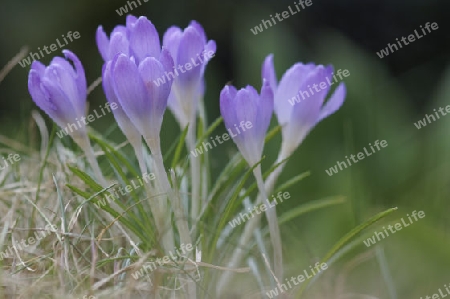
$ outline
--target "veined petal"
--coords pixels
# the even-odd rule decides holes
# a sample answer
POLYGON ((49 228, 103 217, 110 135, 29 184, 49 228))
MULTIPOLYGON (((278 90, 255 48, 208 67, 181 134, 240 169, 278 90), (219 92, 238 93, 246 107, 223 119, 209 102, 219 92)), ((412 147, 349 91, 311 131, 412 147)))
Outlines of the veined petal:
POLYGON ((111 74, 111 70, 112 60, 104 64, 102 74, 102 84, 106 97, 111 106, 114 102, 117 107, 116 109, 111 109, 117 122, 122 131, 127 138, 132 143, 136 142, 140 138, 141 134, 139 132, 128 117, 122 107, 116 95, 112 83, 111 74))
POLYGON ((125 34, 120 32, 117 32, 113 34, 112 33, 111 37, 109 49, 109 57, 115 57, 116 54, 122 53, 128 56, 129 54, 129 42, 125 34))
POLYGON ((262 77, 263 81, 266 80, 268 81, 270 86, 272 90, 274 94, 277 89, 277 80, 275 71, 274 66, 273 58, 273 54, 269 54, 265 59, 262 69, 262 77))
MULTIPOLYGON (((147 90, 150 100, 150 110, 148 111, 150 120, 157 128, 160 128, 162 120, 163 115, 167 106, 168 97, 171 89, 172 81, 157 86, 153 81, 163 76, 165 71, 164 67, 156 58, 152 57, 148 57, 140 63, 138 70, 147 90)), ((155 133, 159 134, 159 130, 155 133)))
POLYGON ((329 116, 335 112, 341 107, 344 102, 346 94, 346 87, 344 83, 342 82, 335 90, 330 98, 323 107, 321 111, 318 119, 317 122, 319 122, 325 118, 329 116))
POLYGON ((198 32, 202 39, 203 44, 206 44, 207 42, 206 34, 203 28, 197 21, 193 20, 192 20, 189 25, 188 27, 192 27, 198 32))
POLYGON ((97 46, 102 57, 104 61, 110 60, 109 59, 109 40, 105 32, 104 31, 102 26, 100 26, 97 28, 96 35, 96 40, 97 46))
POLYGON ((112 74, 113 88, 124 111, 143 136, 146 129, 148 114, 150 110, 150 100, 147 94, 147 91, 139 73, 136 64, 124 54, 117 55, 112 64, 112 74))
POLYGON ((263 80, 263 85, 261 89, 261 93, 260 96, 258 117, 259 123, 257 124, 253 124, 253 126, 257 125, 262 127, 261 131, 262 133, 261 141, 263 142, 262 146, 264 146, 264 141, 266 132, 270 124, 271 119, 273 114, 274 106, 274 98, 272 89, 269 85, 269 81, 263 80))
POLYGON ((299 88, 304 84, 302 84, 311 72, 316 67, 313 65, 305 65, 301 63, 297 63, 287 70, 282 77, 276 90, 275 95, 275 101, 274 105, 275 110, 278 120, 279 124, 283 126, 290 121, 293 106, 291 105, 289 100, 299 95, 299 88))
POLYGON ((63 50, 63 52, 66 58, 71 60, 75 67, 76 76, 75 78, 79 95, 78 101, 79 101, 78 105, 83 106, 83 112, 85 112, 86 99, 87 95, 87 84, 84 69, 81 63, 81 62, 75 54, 68 50, 63 50))
POLYGON ((126 27, 129 28, 135 24, 138 19, 138 18, 132 15, 127 15, 126 20, 126 27))
POLYGON ((138 59, 138 63, 149 56, 159 58, 161 49, 159 37, 158 33, 154 25, 145 17, 140 17, 130 28, 130 47, 134 56, 138 59))
POLYGON ((41 99, 41 107, 35 99, 37 105, 42 109, 62 128, 67 126, 72 123, 76 123, 76 118, 80 118, 86 114, 82 113, 78 113, 76 108, 70 100, 62 90, 47 78, 42 78, 40 85, 41 90, 44 95, 44 99, 41 99), (45 105, 47 107, 53 108, 52 111, 44 109, 45 105), (43 104, 42 100, 44 100, 43 104))
POLYGON ((237 92, 236 88, 234 86, 230 86, 226 85, 222 90, 220 94, 220 111, 224 121, 226 128, 233 128, 234 124, 238 123, 237 122, 236 112, 235 107, 235 99, 237 92))
POLYGON ((169 49, 168 50, 172 56, 175 65, 177 65, 177 63, 176 59, 178 54, 178 50, 181 38, 183 33, 181 29, 179 27, 173 26, 166 30, 164 34, 163 39, 163 47, 167 49, 169 49))
POLYGON ((291 123, 290 125, 294 127, 303 126, 308 127, 312 127, 316 124, 324 100, 330 87, 328 85, 324 90, 317 87, 321 82, 326 82, 326 78, 331 74, 332 70, 321 65, 311 72, 300 87, 300 92, 306 92, 309 96, 292 106, 291 123), (313 87, 315 84, 316 88, 313 87))
POLYGON ((201 64, 198 57, 202 57, 202 52, 204 49, 204 45, 201 37, 199 33, 194 29, 188 27, 184 32, 179 45, 179 50, 177 54, 177 64, 186 67, 187 64, 190 64, 192 68, 189 70, 185 68, 185 72, 181 72, 178 77, 181 84, 185 85, 188 84, 194 84, 198 82, 200 78, 201 68, 197 66, 201 64))

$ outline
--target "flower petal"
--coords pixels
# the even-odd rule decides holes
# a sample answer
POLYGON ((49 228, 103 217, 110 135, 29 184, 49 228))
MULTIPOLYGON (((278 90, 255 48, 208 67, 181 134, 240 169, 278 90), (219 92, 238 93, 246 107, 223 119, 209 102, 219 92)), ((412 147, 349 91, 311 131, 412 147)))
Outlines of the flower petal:
MULTIPOLYGON (((264 142, 265 135, 270 124, 271 119, 273 114, 274 106, 274 98, 273 94, 272 89, 269 85, 269 81, 263 80, 263 85, 261 89, 261 94, 259 100, 258 124, 253 124, 253 126, 261 126, 261 130, 262 134, 261 141, 264 142)), ((265 144, 263 142, 262 146, 265 144)))
POLYGON ((138 59, 138 63, 149 56, 152 57, 159 57, 161 49, 159 37, 158 33, 154 25, 145 17, 140 17, 130 28, 130 47, 134 56, 138 59))
POLYGON ((220 94, 220 111, 224 121, 226 127, 229 128, 233 128, 233 125, 237 123, 236 113, 235 106, 235 99, 237 92, 236 88, 234 86, 230 86, 226 85, 222 90, 220 94))
POLYGON ((78 105, 83 106, 83 112, 85 111, 87 92, 87 84, 84 69, 81 63, 81 62, 75 54, 68 50, 63 50, 63 52, 66 58, 71 60, 75 67, 76 74, 76 78, 75 78, 79 94, 79 96, 78 101, 79 101, 78 105))
POLYGON ((117 55, 112 64, 112 78, 114 90, 124 111, 142 135, 144 135, 147 125, 148 112, 150 111, 150 103, 145 86, 138 71, 136 64, 124 54, 117 55))
POLYGON ((115 57, 117 54, 122 53, 128 56, 129 54, 129 42, 127 39, 125 34, 120 32, 117 32, 112 34, 110 42, 109 51, 109 57, 115 57))
MULTIPOLYGON (((159 127, 161 126, 162 118, 166 108, 169 94, 170 94, 172 81, 170 81, 164 84, 156 85, 154 81, 163 76, 165 71, 164 67, 156 58, 152 57, 148 57, 141 62, 138 68, 139 74, 140 74, 148 93, 150 100, 150 111, 148 111, 150 120, 154 126, 159 127)), ((159 129, 158 132, 159 135, 159 129)))
POLYGON ((188 27, 190 27, 194 28, 201 37, 202 39, 203 44, 206 44, 207 42, 206 34, 203 27, 196 21, 194 20, 192 20, 189 25, 188 27))
POLYGON ((262 69, 262 77, 263 81, 266 80, 269 82, 270 87, 271 87, 274 94, 277 88, 277 80, 275 71, 274 66, 273 58, 273 54, 269 54, 265 59, 262 69))
POLYGON ((183 33, 181 29, 179 27, 173 26, 166 30, 164 34, 163 39, 163 47, 167 49, 169 49, 168 50, 172 56, 175 65, 177 65, 177 63, 176 59, 180 42, 183 33))
POLYGON ((292 109, 293 108, 289 101, 290 99, 294 98, 298 95, 299 89, 307 76, 315 67, 314 65, 305 65, 301 63, 297 63, 287 70, 282 77, 275 92, 275 110, 278 120, 279 124, 283 126, 289 122, 291 117, 292 109))
POLYGON ((201 72, 201 68, 198 67, 201 63, 198 58, 201 54, 204 49, 204 45, 202 39, 200 35, 194 28, 188 27, 185 31, 180 41, 179 48, 180 49, 177 54, 177 64, 186 67, 187 64, 191 65, 193 67, 189 70, 186 68, 185 71, 180 73, 179 78, 180 83, 184 85, 191 84, 195 83, 199 81, 201 72))
POLYGON ((329 116, 335 112, 341 107, 344 102, 346 94, 346 87, 344 83, 342 82, 335 90, 330 98, 323 107, 321 111, 318 119, 317 122, 319 122, 325 118, 329 116))
POLYGON ((97 46, 102 57, 104 61, 110 60, 109 59, 109 40, 105 32, 104 31, 102 26, 100 26, 97 28, 96 35, 96 40, 97 46))
POLYGON ((129 28, 135 24, 138 19, 138 18, 132 15, 127 15, 126 20, 126 27, 129 28))
POLYGON ((112 83, 111 74, 111 70, 112 60, 104 64, 102 72, 102 84, 106 97, 111 106, 114 102, 117 107, 116 109, 111 109, 118 124, 125 136, 129 139, 132 144, 138 140, 141 135, 126 114, 121 105, 116 95, 112 83))

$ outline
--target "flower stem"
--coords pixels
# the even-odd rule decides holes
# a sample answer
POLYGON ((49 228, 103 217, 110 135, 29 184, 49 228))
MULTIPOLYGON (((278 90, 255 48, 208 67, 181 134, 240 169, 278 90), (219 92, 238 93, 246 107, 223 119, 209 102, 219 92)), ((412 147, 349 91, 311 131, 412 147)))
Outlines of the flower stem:
MULTIPOLYGON (((200 200, 200 174, 201 176, 200 169, 201 171, 200 162, 200 158, 190 155, 191 171, 191 183, 192 181, 191 190, 192 194, 191 207, 191 219, 195 220, 199 212, 200 204, 199 206, 200 200)), ((196 128, 195 115, 192 122, 191 121, 188 131, 188 146, 190 151, 194 151, 196 144, 196 128)))
MULTIPOLYGON (((228 265, 229 268, 233 268, 238 267, 242 260, 246 252, 242 249, 249 243, 252 234, 260 222, 261 214, 257 214, 257 215, 246 222, 244 230, 239 240, 238 244, 236 248, 231 256, 231 259, 228 265)), ((281 173, 283 168, 285 164, 282 164, 272 172, 269 176, 265 183, 265 189, 267 193, 271 193, 278 178, 281 173)), ((229 282, 231 278, 232 272, 226 270, 221 276, 218 283, 217 290, 217 294, 220 295, 222 291, 226 286, 229 282)), ((284 159, 284 155, 280 152, 276 162, 274 163, 276 164, 280 162, 284 159)), ((263 196, 259 194, 255 203, 255 205, 260 204, 263 196)))
POLYGON ((269 202, 264 183, 262 176, 260 164, 254 170, 254 175, 256 179, 260 194, 262 195, 266 203, 269 207, 265 212, 268 222, 270 234, 270 237, 274 253, 274 272, 276 277, 279 281, 283 281, 283 269, 282 250, 282 246, 280 233, 276 211, 276 206, 271 207, 269 202))
POLYGON ((73 140, 77 143, 84 152, 87 159, 97 179, 103 187, 107 187, 107 182, 102 173, 97 160, 96 160, 94 152, 91 146, 90 141, 87 135, 88 134, 82 134, 84 135, 73 136, 73 140))

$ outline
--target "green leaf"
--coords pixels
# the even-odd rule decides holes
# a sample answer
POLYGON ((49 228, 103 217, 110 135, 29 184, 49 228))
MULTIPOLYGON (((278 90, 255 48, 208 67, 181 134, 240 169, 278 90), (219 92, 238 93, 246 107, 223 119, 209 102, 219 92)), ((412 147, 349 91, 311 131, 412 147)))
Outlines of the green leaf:
POLYGON ((75 167, 68 165, 69 169, 84 182, 91 188, 96 192, 98 192, 103 189, 103 187, 97 183, 94 179, 87 174, 81 170, 75 167))
POLYGON ((221 116, 214 121, 208 129, 203 136, 198 139, 196 146, 197 147, 215 130, 220 124, 223 120, 223 119, 221 116))
MULTIPOLYGON (((372 217, 370 219, 354 228, 340 239, 324 257, 319 264, 325 263, 331 259, 339 252, 339 250, 343 248, 345 244, 355 236, 371 225, 397 210, 397 207, 395 207, 379 213, 372 217)), ((307 280, 301 287, 298 294, 297 298, 301 298, 301 296, 304 291, 308 286, 310 280, 307 280)))
POLYGON ((299 216, 313 211, 331 206, 344 203, 346 201, 344 196, 337 196, 335 197, 327 198, 313 201, 299 206, 284 213, 279 217, 279 225, 287 222, 299 216))
POLYGON ((176 165, 178 164, 181 153, 184 145, 188 130, 189 126, 185 126, 187 127, 183 130, 179 139, 178 145, 177 145, 174 156, 172 160, 171 168, 175 169, 176 165))
POLYGON ((280 186, 273 192, 274 194, 279 192, 285 190, 291 186, 297 183, 307 177, 311 174, 309 171, 308 171, 298 175, 286 182, 280 186))

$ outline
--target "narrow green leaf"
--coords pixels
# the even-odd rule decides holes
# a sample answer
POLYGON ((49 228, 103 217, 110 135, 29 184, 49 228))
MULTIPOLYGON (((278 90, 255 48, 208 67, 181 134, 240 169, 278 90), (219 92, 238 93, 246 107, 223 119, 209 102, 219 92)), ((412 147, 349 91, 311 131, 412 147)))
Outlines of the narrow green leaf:
MULTIPOLYGON (((335 254, 337 254, 340 249, 343 248, 346 243, 366 228, 385 217, 398 209, 395 207, 379 213, 372 217, 370 219, 354 228, 348 233, 342 237, 322 259, 320 263, 325 263, 331 259, 335 254)), ((309 284, 309 279, 301 287, 298 294, 297 298, 301 298, 302 294, 309 284)))
POLYGON ((172 160, 171 168, 175 169, 176 165, 178 164, 181 153, 184 145, 188 130, 189 126, 185 126, 187 127, 183 130, 179 139, 178 145, 177 145, 174 156, 172 160))
POLYGON ((205 133, 204 135, 199 138, 198 139, 196 146, 197 147, 215 130, 220 124, 223 120, 223 118, 221 117, 219 117, 210 125, 208 129, 205 133))
POLYGON ((294 177, 277 188, 273 193, 278 193, 279 191, 283 191, 307 177, 310 176, 311 173, 308 171, 305 172, 300 174, 294 177))
POLYGON ((279 225, 280 225, 289 221, 304 214, 320 209, 339 204, 345 203, 345 196, 337 196, 335 197, 327 198, 313 201, 299 206, 284 213, 279 217, 279 225))
POLYGON ((81 170, 75 167, 69 165, 69 169, 84 182, 91 188, 96 192, 97 192, 103 189, 103 187, 97 183, 94 179, 87 174, 81 170))

